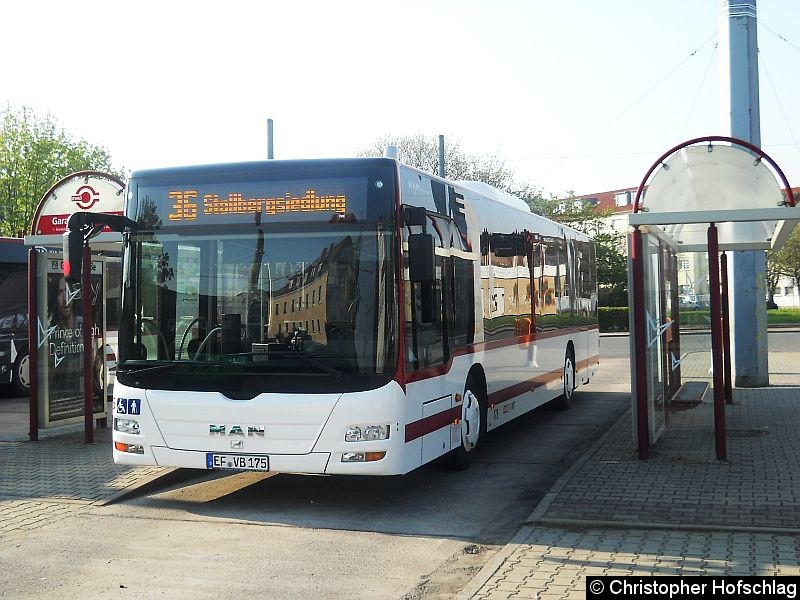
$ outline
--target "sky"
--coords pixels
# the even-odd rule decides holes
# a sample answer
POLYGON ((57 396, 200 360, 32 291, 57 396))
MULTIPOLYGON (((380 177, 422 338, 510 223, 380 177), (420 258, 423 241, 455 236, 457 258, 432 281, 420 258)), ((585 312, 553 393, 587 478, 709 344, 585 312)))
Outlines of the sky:
MULTIPOLYGON (((0 108, 28 106, 40 115, 50 114, 72 136, 107 148, 115 166, 126 171, 180 165, 259 160, 267 157, 267 119, 273 119, 275 158, 351 157, 384 136, 442 135, 472 155, 497 157, 513 170, 517 180, 535 185, 546 195, 583 194, 637 186, 651 164, 666 150, 692 137, 729 134, 727 117, 721 114, 719 59, 719 0, 342 0, 227 1, 139 0, 135 2, 26 0, 4 4, 0 48, 0 108)), ((800 0, 757 0, 762 148, 782 167, 792 186, 800 186, 800 0)))

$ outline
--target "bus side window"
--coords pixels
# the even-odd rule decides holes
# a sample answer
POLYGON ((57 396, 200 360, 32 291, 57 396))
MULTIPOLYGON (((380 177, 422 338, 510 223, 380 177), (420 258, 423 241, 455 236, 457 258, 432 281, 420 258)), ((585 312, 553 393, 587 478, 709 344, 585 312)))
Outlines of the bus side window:
POLYGON ((448 323, 449 337, 451 341, 451 348, 459 348, 473 343, 475 327, 474 316, 474 266, 472 261, 455 256, 454 255, 450 260, 452 268, 448 270, 452 279, 451 287, 452 291, 452 309, 448 311, 449 318, 448 323))
POLYGON ((541 292, 541 307, 542 323, 543 329, 547 329, 548 325, 552 327, 556 322, 555 317, 557 313, 557 295, 558 267, 558 250, 556 242, 553 238, 546 238, 543 240, 544 252, 543 251, 544 261, 541 292))
MULTIPOLYGON (((407 293, 406 305, 406 330, 407 366, 409 370, 415 370, 438 366, 444 363, 449 358, 449 350, 447 340, 446 323, 447 315, 450 309, 443 300, 449 296, 451 287, 445 276, 449 268, 449 258, 438 254, 435 256, 434 279, 428 282, 411 282, 407 273, 405 281, 407 293)), ((441 249, 441 241, 438 235, 434 235, 435 247, 441 249)), ((406 265, 408 265, 408 256, 406 256, 406 265)))

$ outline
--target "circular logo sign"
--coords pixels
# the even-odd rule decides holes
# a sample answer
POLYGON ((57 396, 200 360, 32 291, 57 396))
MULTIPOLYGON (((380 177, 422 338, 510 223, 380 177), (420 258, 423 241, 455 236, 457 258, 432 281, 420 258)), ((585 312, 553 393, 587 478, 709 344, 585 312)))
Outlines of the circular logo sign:
POLYGON ((77 191, 72 195, 71 200, 73 202, 82 210, 87 210, 94 206, 100 199, 100 195, 95 189, 88 185, 83 185, 77 189, 77 191))

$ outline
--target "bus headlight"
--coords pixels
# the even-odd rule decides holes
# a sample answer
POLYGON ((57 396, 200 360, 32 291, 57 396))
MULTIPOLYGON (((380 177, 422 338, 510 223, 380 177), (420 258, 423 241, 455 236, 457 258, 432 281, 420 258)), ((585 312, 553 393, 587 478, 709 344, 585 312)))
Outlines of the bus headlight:
POLYGON ((140 427, 138 421, 132 419, 118 418, 114 418, 114 430, 117 431, 132 434, 140 434, 140 427))
POLYGON ((390 429, 389 425, 367 425, 363 426, 351 426, 347 428, 345 435, 345 442, 351 442, 369 441, 380 440, 385 440, 389 438, 390 429))

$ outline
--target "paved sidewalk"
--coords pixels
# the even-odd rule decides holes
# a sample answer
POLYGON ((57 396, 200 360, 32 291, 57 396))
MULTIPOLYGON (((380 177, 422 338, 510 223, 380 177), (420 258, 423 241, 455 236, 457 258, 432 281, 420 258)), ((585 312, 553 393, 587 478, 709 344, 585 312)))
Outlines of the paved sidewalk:
POLYGON ((85 510, 90 510, 92 506, 106 503, 121 494, 170 471, 160 467, 132 467, 115 465, 111 457, 111 428, 95 429, 93 444, 85 444, 82 427, 69 426, 65 429, 43 432, 40 440, 36 442, 27 441, 27 411, 23 420, 19 417, 25 404, 22 400, 2 398, 0 402, 0 413, 5 417, 0 425, 0 539, 13 532, 30 529, 85 510))
MULTIPOLYGON (((669 414, 669 427, 651 450, 649 461, 640 461, 635 451, 630 410, 557 482, 512 541, 491 560, 458 595, 458 599, 541 598, 586 598, 585 579, 587 575, 800 575, 800 416, 800 352, 770 353, 770 388, 734 389, 734 404, 726 407, 728 462, 715 460, 712 388, 708 389, 701 403, 687 403, 669 414)), ((708 381, 709 353, 699 352, 683 357, 684 381, 708 381)))

